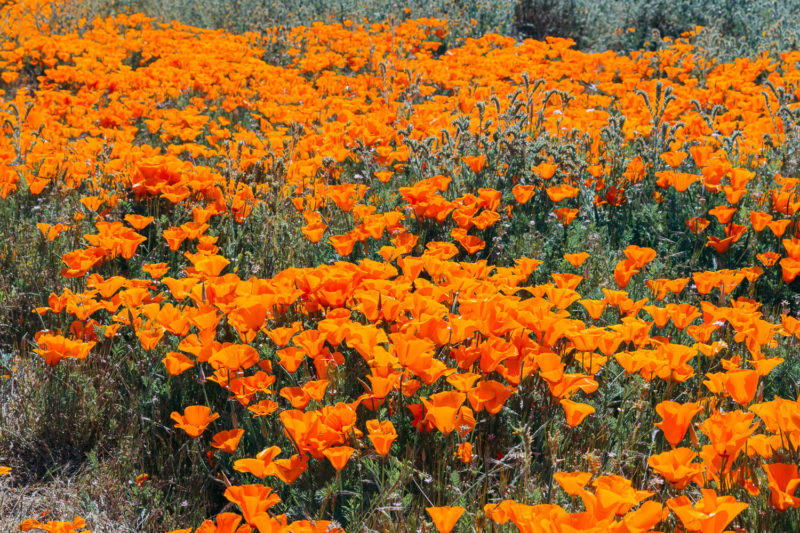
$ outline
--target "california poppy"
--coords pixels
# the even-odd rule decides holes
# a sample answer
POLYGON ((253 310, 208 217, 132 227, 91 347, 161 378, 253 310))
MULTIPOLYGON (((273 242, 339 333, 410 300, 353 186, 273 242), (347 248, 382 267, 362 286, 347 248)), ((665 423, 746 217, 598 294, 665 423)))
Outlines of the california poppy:
POLYGON ((175 427, 182 429, 191 437, 195 438, 200 436, 204 431, 208 425, 219 417, 218 413, 211 413, 210 407, 199 405, 193 405, 185 408, 183 416, 177 412, 171 412, 171 419, 176 422, 175 427))
POLYGON ((589 415, 595 412, 595 408, 593 406, 586 404, 572 401, 568 399, 561 399, 560 402, 565 411, 567 424, 571 427, 576 427, 589 415))
POLYGON ((426 507, 426 510, 433 520, 435 526, 440 533, 450 533, 453 529, 458 521, 465 511, 464 507, 454 506, 452 507, 426 507))
POLYGON ((275 493, 273 493, 271 488, 260 484, 254 485, 236 485, 228 487, 224 493, 225 498, 239 506, 246 521, 252 524, 258 516, 266 514, 267 510, 281 501, 280 497, 275 493))
POLYGON ((699 404, 695 403, 686 403, 682 404, 670 401, 664 401, 656 405, 656 410, 663 420, 655 425, 661 429, 665 437, 672 447, 676 447, 683 438, 690 424, 693 417, 702 410, 699 404))
POLYGON ((244 429, 231 429, 233 430, 220 431, 213 436, 211 444, 213 447, 230 454, 234 453, 238 445, 240 440, 244 433, 244 429))
POLYGON ((355 451, 354 448, 347 446, 338 446, 325 449, 323 453, 328 459, 337 471, 342 470, 352 455, 355 451))

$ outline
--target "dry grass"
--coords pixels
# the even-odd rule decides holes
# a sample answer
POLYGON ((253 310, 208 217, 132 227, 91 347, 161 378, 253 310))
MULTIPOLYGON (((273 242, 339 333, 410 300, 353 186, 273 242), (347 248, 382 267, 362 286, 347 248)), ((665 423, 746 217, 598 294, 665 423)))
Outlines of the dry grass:
POLYGON ((123 533, 144 531, 149 517, 145 512, 142 516, 136 516, 130 513, 124 500, 120 499, 119 487, 93 472, 82 470, 71 475, 57 474, 50 481, 14 486, 14 475, 0 479, 0 532, 15 532, 22 521, 29 518, 36 518, 44 522, 48 520, 63 520, 78 516, 84 517, 94 533, 123 533))

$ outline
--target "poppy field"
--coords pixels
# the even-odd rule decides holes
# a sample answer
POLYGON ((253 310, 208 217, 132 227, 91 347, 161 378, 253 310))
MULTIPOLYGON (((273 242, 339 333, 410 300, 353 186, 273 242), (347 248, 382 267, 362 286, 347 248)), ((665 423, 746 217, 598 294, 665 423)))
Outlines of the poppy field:
POLYGON ((55 533, 142 531, 181 533, 249 533, 350 531, 695 532, 800 531, 800 214, 800 51, 789 51, 723 61, 708 56, 697 44, 699 29, 632 53, 580 51, 570 39, 520 40, 490 32, 470 39, 454 36, 446 20, 407 13, 394 23, 351 20, 237 33, 162 22, 135 12, 80 20, 67 32, 52 26, 61 6, 49 0, 0 2, 0 341, 0 515, 27 512, 12 527, 55 533), (68 473, 85 482, 84 498, 62 505, 29 489, 68 473))

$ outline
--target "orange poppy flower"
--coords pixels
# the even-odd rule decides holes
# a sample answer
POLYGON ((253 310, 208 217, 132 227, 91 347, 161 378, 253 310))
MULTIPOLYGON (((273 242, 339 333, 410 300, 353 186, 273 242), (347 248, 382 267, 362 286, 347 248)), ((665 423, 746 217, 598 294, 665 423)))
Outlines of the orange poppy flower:
POLYGON ((653 260, 656 256, 656 251, 652 248, 636 246, 637 245, 628 245, 623 252, 628 260, 632 261, 635 268, 641 269, 653 260))
POLYGON ((183 416, 177 412, 171 412, 171 419, 176 422, 175 427, 182 429, 191 437, 195 438, 200 436, 204 432, 208 425, 219 417, 218 413, 212 413, 209 407, 201 405, 193 405, 185 408, 183 416))
POLYGON ((607 305, 605 299, 597 300, 584 299, 577 302, 584 307, 591 318, 596 321, 600 319, 607 305))
POLYGON ((700 316, 700 313, 696 307, 689 304, 682 304, 678 305, 674 304, 669 304, 666 309, 676 328, 683 330, 687 328, 696 318, 700 316))
POLYGON ((432 519, 437 530, 441 533, 449 533, 454 529, 455 525, 464 513, 465 509, 459 506, 454 506, 450 507, 426 507, 426 511, 432 519))
POLYGON ((491 414, 497 414, 502 408, 509 396, 513 394, 514 390, 496 381, 490 380, 486 380, 481 382, 475 387, 468 391, 467 396, 474 411, 478 413, 485 409, 491 414))
POLYGON ((454 455, 464 464, 468 464, 472 461, 473 457, 473 448, 472 443, 468 442, 463 442, 459 444, 459 445, 454 455))
POLYGON ((767 226, 773 234, 777 237, 782 237, 789 225, 793 221, 790 219, 781 219, 783 220, 772 221, 766 224, 767 226))
POLYGON ((178 375, 193 367, 195 363, 190 358, 179 352, 170 351, 162 360, 167 370, 170 375, 178 375))
POLYGON ((69 226, 60 223, 53 225, 46 223, 37 223, 36 226, 47 240, 47 241, 51 242, 57 238, 60 234, 69 229, 69 226))
POLYGON ((126 214, 123 219, 128 222, 134 229, 139 230, 143 229, 149 225, 154 219, 154 217, 145 216, 132 214, 126 214))
POLYGON ((551 179, 554 175, 558 167, 557 165, 545 162, 543 162, 531 168, 541 179, 546 180, 551 179))
POLYGON ((213 436, 211 446, 227 453, 233 454, 238 446, 240 440, 244 433, 244 429, 232 429, 218 432, 213 436))
POLYGON ((712 448, 717 455, 727 459, 729 464, 735 460, 749 437, 755 431, 756 426, 753 422, 754 414, 736 410, 725 413, 719 412, 712 415, 701 424, 701 431, 710 439, 712 448))
MULTIPOLYGON (((87 530, 83 531, 86 527, 86 523, 84 519, 77 515, 72 521, 50 521, 42 523, 34 519, 25 519, 17 528, 22 531, 29 531, 32 529, 39 529, 43 531, 54 533, 79 533, 78 530, 80 530, 84 533, 91 533, 87 530)), ((50 511, 46 511, 42 514, 46 514, 50 511)))
POLYGON ((367 420, 366 424, 367 432, 367 436, 372 443, 376 450, 381 455, 388 455, 392 444, 398 436, 391 421, 367 420))
POLYGON ((759 373, 755 370, 741 369, 737 369, 728 372, 725 381, 725 387, 727 391, 736 402, 745 406, 751 402, 755 395, 759 381, 759 373))
POLYGON ((535 187, 532 185, 523 185, 517 184, 512 189, 512 193, 516 201, 520 204, 526 204, 532 197, 535 191, 535 187))
POLYGON ((473 387, 475 383, 481 376, 480 374, 472 373, 459 373, 457 374, 452 374, 446 378, 446 381, 461 392, 469 392, 473 387))
POLYGON ((782 278, 785 283, 792 283, 799 274, 800 276, 800 260, 794 258, 788 257, 780 260, 780 265, 782 269, 782 278))
POLYGON ((239 507, 243 515, 246 522, 253 525, 255 519, 266 514, 267 510, 281 501, 280 497, 275 493, 273 493, 271 488, 261 484, 253 485, 236 485, 228 487, 224 493, 225 498, 239 507))
POLYGON ((325 449, 323 452, 324 456, 328 459, 337 471, 342 470, 352 455, 355 451, 354 448, 347 446, 338 446, 325 449))
POLYGON ((720 205, 708 211, 708 213, 716 218, 720 224, 728 224, 737 210, 737 208, 720 205))
MULTIPOLYGON (((216 524, 210 520, 204 521, 197 529, 194 533, 251 533, 251 529, 249 525, 245 525, 238 527, 244 517, 234 513, 220 513, 215 518, 216 524)), ((177 530, 191 533, 191 529, 186 530, 177 530)), ((175 530, 168 533, 177 533, 175 530)))
POLYGON ((669 165, 672 169, 679 167, 686 158, 688 154, 686 152, 678 151, 671 151, 660 154, 660 158, 669 165))
POLYGON ((700 217, 694 217, 686 222, 687 227, 695 234, 698 235, 701 233, 703 233, 710 223, 710 221, 704 218, 700 217))
POLYGON ((263 479, 269 474, 267 469, 281 452, 281 449, 277 446, 273 446, 263 450, 257 454, 256 458, 246 458, 235 461, 233 467, 235 471, 250 473, 258 478, 263 479))
POLYGON ((462 159, 473 172, 477 174, 483 169, 487 161, 485 154, 481 154, 477 156, 466 156, 462 158, 462 159))
POLYGON ((589 415, 595 412, 595 408, 591 405, 572 401, 568 399, 561 399, 560 402, 565 411, 567 424, 571 427, 576 427, 589 415))
POLYGON ((766 267, 770 267, 775 265, 781 257, 779 253, 773 252, 767 252, 763 253, 756 254, 757 259, 766 267))
POLYGON ((162 263, 148 264, 142 265, 142 270, 146 273, 150 275, 153 279, 157 280, 169 271, 169 268, 167 264, 162 262, 162 263))
POLYGON ((579 193, 579 188, 564 184, 563 184, 561 185, 553 186, 546 188, 546 193, 552 202, 557 203, 565 199, 573 198, 577 197, 579 193))
POLYGON ((691 463, 697 454, 688 448, 681 447, 648 457, 648 464, 653 470, 664 478, 677 490, 683 490, 691 482, 696 480, 702 484, 702 479, 701 475, 704 468, 701 463, 691 463))
POLYGON ((770 501, 775 508, 780 511, 785 511, 791 508, 796 508, 800 507, 800 497, 795 497, 794 494, 800 484, 800 475, 798 475, 798 466, 794 464, 773 463, 763 465, 763 468, 767 474, 768 483, 770 488, 770 501))
POLYGON ((592 473, 588 472, 561 472, 553 474, 554 480, 558 483, 567 494, 574 497, 580 495, 588 484, 592 477, 592 473))
POLYGON ((651 497, 654 493, 647 491, 638 491, 633 488, 631 481, 617 475, 606 475, 597 478, 593 483, 595 494, 585 490, 579 494, 583 501, 588 513, 595 521, 611 519, 615 516, 622 516, 628 513, 634 506, 651 497))
POLYGON ((614 271, 614 278, 616 285, 622 289, 626 288, 629 283, 632 276, 640 272, 640 270, 636 267, 637 261, 630 259, 626 259, 626 260, 618 262, 614 271))
POLYGON ((579 267, 588 259, 589 255, 587 252, 579 252, 581 253, 564 254, 564 259, 568 261, 573 267, 579 267))
POLYGON ((565 226, 569 226, 573 222, 579 211, 579 210, 575 208, 561 207, 563 208, 556 209, 555 213, 559 221, 565 226))
POLYGON ((260 357, 257 351, 252 346, 245 344, 230 344, 213 353, 207 361, 215 368, 224 368, 234 372, 240 369, 246 369, 251 367, 258 363, 260 357))
POLYGON ((751 223, 752 228, 757 232, 761 232, 773 218, 771 214, 763 212, 755 211, 751 211, 749 216, 751 223))
POLYGON ((577 287, 584 278, 580 275, 569 273, 553 273, 551 275, 557 287, 561 288, 565 288, 573 290, 577 288, 577 287))
POLYGON ((739 514, 749 506, 744 503, 737 502, 733 496, 718 496, 714 490, 708 489, 702 489, 703 498, 693 505, 691 500, 686 496, 682 496, 668 500, 667 505, 675 514, 686 529, 693 532, 712 533, 722 533, 730 522, 739 514))
POLYGON ((451 433, 456 427, 456 421, 458 412, 468 395, 455 391, 447 391, 434 394, 428 399, 423 398, 422 402, 425 408, 425 421, 430 423, 441 432, 445 434, 451 433))
POLYGON ((463 246, 467 253, 471 255, 485 248, 485 241, 476 236, 467 234, 467 230, 462 228, 454 228, 451 232, 451 236, 460 244, 463 246))
POLYGON ((667 440, 673 448, 682 440, 691 423, 692 418, 703 409, 696 403, 688 403, 682 404, 670 401, 664 401, 656 405, 656 412, 661 416, 662 421, 654 425, 660 428, 667 440))

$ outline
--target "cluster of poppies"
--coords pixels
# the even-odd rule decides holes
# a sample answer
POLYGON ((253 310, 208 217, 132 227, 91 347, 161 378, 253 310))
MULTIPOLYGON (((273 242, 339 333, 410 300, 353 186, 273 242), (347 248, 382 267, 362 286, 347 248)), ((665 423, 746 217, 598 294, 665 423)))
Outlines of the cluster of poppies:
MULTIPOLYGON (((50 328, 35 333, 36 352, 47 365, 73 364, 126 335, 170 375, 220 389, 229 400, 222 415, 201 401, 172 414, 174 428, 230 462, 214 461, 226 483, 224 495, 241 513, 221 513, 189 533, 341 531, 332 514, 317 521, 291 519, 299 514, 282 506, 277 487, 293 484, 311 469, 332 468, 335 476, 363 458, 402 457, 410 433, 434 436, 451 461, 466 468, 485 468, 493 445, 483 429, 503 416, 525 419, 521 406, 535 397, 569 439, 591 418, 609 414, 594 401, 603 387, 634 386, 661 391, 644 407, 659 421, 640 432, 654 443, 646 465, 667 487, 659 493, 617 471, 562 471, 554 460, 552 477, 571 505, 515 500, 487 492, 479 505, 422 505, 438 531, 449 532, 478 516, 528 532, 594 531, 645 532, 669 523, 684 531, 721 532, 751 505, 779 514, 799 507, 800 401, 763 395, 772 373, 796 347, 800 322, 793 314, 762 306, 759 280, 766 275, 785 288, 800 274, 799 178, 783 175, 770 157, 788 141, 800 91, 800 52, 716 65, 703 59, 688 39, 665 43, 661 50, 622 55, 581 53, 567 39, 522 42, 492 34, 444 50, 447 23, 432 19, 414 19, 395 26, 351 22, 239 35, 156 22, 138 14, 86 21, 79 33, 51 34, 41 17, 54 6, 47 0, 20 0, 1 7, 0 197, 38 196, 44 204, 79 197, 80 210, 37 222, 43 244, 69 239, 79 244, 61 257, 65 287, 34 310, 50 328), (721 259, 758 241, 757 263, 687 272, 651 247, 632 245, 608 252, 616 265, 599 284, 589 284, 589 269, 605 260, 577 248, 560 250, 556 262, 488 254, 500 226, 542 210, 564 231, 595 210, 638 211, 646 203, 663 204, 671 194, 694 211, 684 225, 703 253, 721 259), (471 135, 501 127, 525 90, 532 135, 588 135, 581 169, 538 154, 534 164, 516 169, 479 150, 453 157, 450 174, 428 171, 419 143, 457 133, 459 120, 471 135), (285 269, 270 277, 246 276, 218 245, 225 227, 250 223, 264 205, 281 205, 269 216, 296 216, 299 240, 332 260, 285 269), (627 155, 621 168, 614 168, 601 143, 617 113, 625 116, 618 133, 627 155), (245 455, 238 447, 246 432, 241 421, 261 418, 278 431, 251 435, 262 451, 245 455), (673 124, 669 143, 653 154, 637 155, 636 147, 655 147, 663 123, 673 124), (280 40, 290 64, 270 65, 264 51, 280 40), (646 197, 628 192, 648 181, 654 192, 646 197), (528 80, 542 78, 533 92, 528 80)), ((78 518, 73 522, 24 522, 20 528, 70 532, 86 527, 78 518)))

